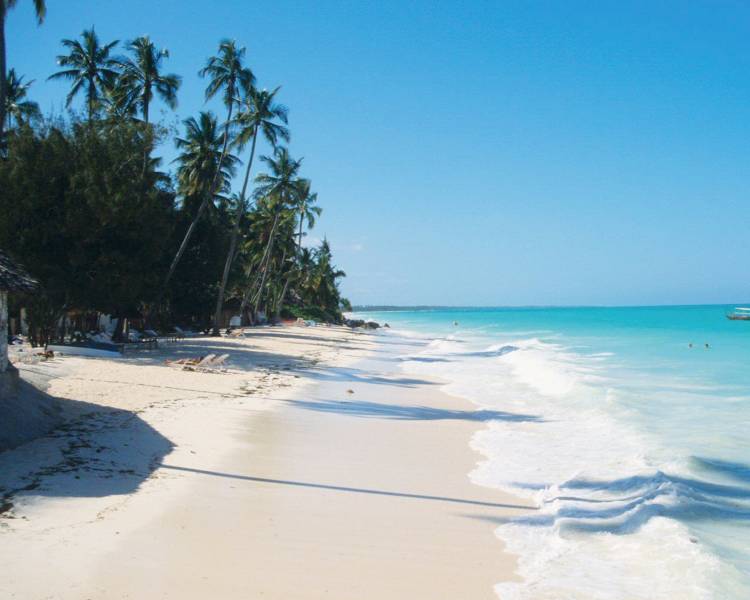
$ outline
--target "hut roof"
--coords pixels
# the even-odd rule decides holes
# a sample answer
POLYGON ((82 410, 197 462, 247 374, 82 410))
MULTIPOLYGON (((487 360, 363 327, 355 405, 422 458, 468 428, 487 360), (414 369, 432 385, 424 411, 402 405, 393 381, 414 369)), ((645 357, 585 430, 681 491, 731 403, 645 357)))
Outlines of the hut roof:
POLYGON ((29 292, 34 290, 39 286, 38 282, 29 275, 22 266, 15 262, 0 249, 0 291, 21 292, 29 292))

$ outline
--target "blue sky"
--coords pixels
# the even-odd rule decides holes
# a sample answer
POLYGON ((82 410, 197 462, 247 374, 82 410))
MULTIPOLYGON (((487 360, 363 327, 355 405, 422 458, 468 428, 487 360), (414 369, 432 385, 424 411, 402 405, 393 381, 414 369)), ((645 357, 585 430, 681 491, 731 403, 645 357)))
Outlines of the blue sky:
MULTIPOLYGON (((177 122, 205 108, 199 69, 224 36, 246 45, 248 60, 263 87, 282 85, 281 100, 290 108, 291 154, 304 157, 304 174, 312 179, 325 213, 310 237, 329 237, 339 266, 349 274, 342 287, 354 303, 491 305, 716 303, 748 301, 750 288, 750 5, 742 2, 348 2, 142 1, 48 0, 48 20, 37 28, 28 0, 20 0, 7 22, 9 66, 36 80, 31 95, 47 111, 62 111, 67 84, 44 81, 54 70, 61 37, 75 37, 93 23, 103 41, 147 34, 172 53, 168 68, 184 77, 177 114, 164 113, 167 122, 177 122)), ((167 146, 163 156, 171 160, 175 150, 167 146)))

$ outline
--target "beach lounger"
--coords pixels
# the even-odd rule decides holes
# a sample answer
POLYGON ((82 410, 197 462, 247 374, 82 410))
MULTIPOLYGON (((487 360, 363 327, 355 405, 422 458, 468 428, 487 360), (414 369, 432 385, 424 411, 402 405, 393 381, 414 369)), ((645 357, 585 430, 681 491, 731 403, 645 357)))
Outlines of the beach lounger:
POLYGON ((169 360, 165 362, 171 366, 178 366, 185 370, 196 370, 200 367, 210 364, 215 359, 216 355, 214 354, 209 354, 201 358, 189 358, 174 360, 169 360))
POLYGON ((197 363, 194 366, 195 369, 199 369, 204 368, 208 366, 213 362, 216 357, 216 354, 208 354, 202 359, 197 363))
POLYGON ((195 368, 196 370, 205 371, 217 371, 221 370, 229 356, 229 354, 224 354, 217 357, 213 358, 209 361, 201 361, 195 368))

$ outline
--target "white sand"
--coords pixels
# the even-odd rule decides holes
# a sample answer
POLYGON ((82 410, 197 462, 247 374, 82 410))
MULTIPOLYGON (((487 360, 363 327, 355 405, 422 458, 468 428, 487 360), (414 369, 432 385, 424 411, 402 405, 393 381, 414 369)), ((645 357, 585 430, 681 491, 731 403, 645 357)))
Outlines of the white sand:
POLYGON ((289 327, 252 330, 247 339, 205 339, 180 343, 168 352, 171 357, 230 352, 231 373, 216 374, 188 372, 162 364, 166 353, 140 355, 118 361, 69 357, 22 368, 53 376, 48 393, 65 399, 69 424, 52 435, 0 455, 0 485, 14 506, 0 518, 0 598, 39 599, 157 598, 186 600, 265 598, 493 598, 492 585, 512 577, 515 564, 492 533, 496 522, 519 511, 517 500, 470 483, 467 475, 478 458, 468 447, 469 437, 482 424, 470 417, 475 407, 441 393, 433 382, 410 380, 397 372, 386 348, 396 340, 342 329, 289 327))

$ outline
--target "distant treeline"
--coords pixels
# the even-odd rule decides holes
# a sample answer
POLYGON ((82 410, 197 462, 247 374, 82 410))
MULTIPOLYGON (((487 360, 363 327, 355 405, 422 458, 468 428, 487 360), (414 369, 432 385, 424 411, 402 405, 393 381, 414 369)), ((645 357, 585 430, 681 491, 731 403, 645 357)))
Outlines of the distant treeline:
POLYGON ((155 327, 176 323, 215 329, 226 325, 226 314, 242 314, 245 322, 253 321, 261 311, 270 318, 301 317, 329 321, 341 321, 341 310, 351 308, 339 292, 338 281, 345 274, 334 266, 328 241, 309 249, 302 241, 321 213, 310 180, 301 175, 302 160, 293 158, 284 144, 290 140, 286 108, 278 102, 279 89, 259 89, 254 73, 245 64, 245 49, 225 39, 199 72, 206 80, 206 100, 220 101, 224 111, 221 117, 208 110, 183 121, 181 131, 173 131, 150 118, 155 99, 175 109, 182 78, 163 71, 169 53, 144 36, 123 44, 101 42, 92 27, 76 39, 63 39, 58 71, 50 77, 69 81, 68 107, 80 96, 84 113, 44 119, 29 96, 31 83, 11 69, 4 73, 0 171, 0 245, 40 280, 43 292, 25 300, 34 336, 41 341, 59 334, 54 325, 64 313, 88 311, 144 320, 155 327), (173 170, 165 170, 153 149, 171 141, 179 151, 173 170))

